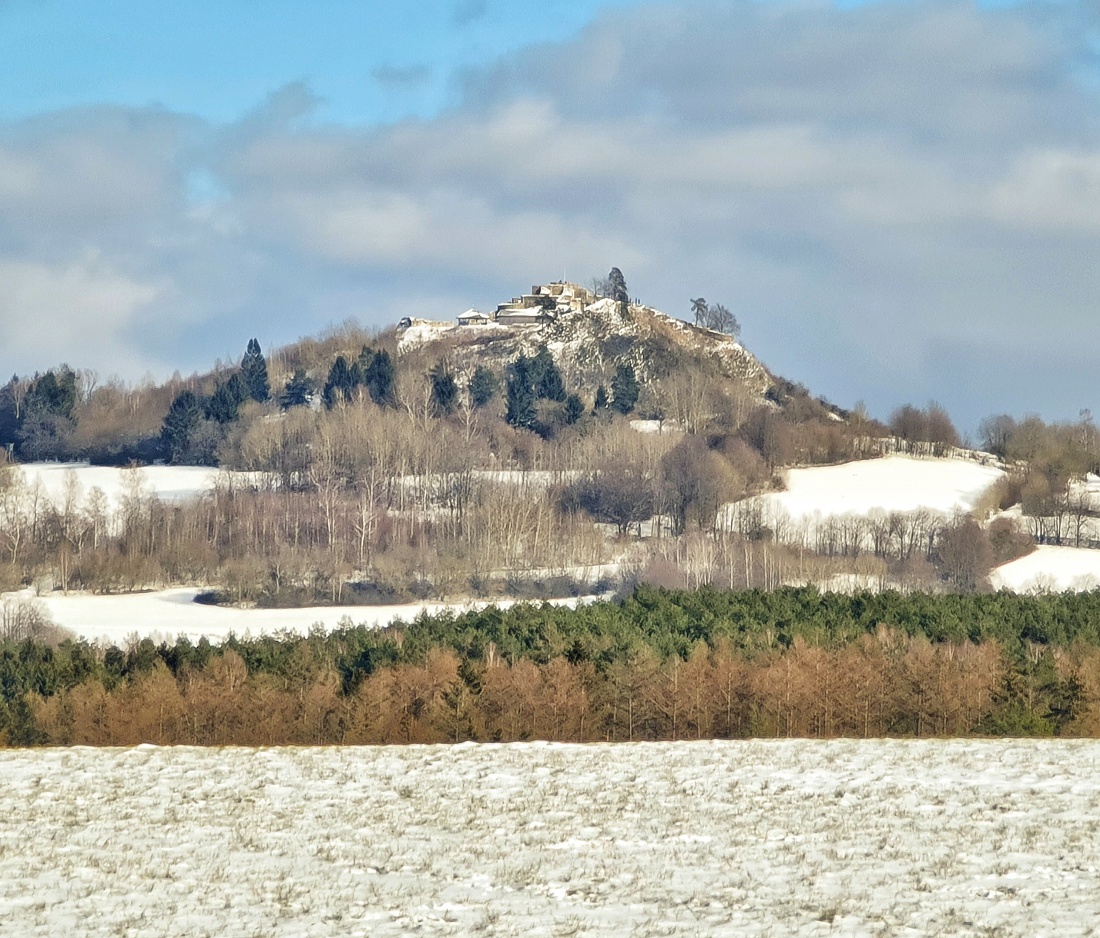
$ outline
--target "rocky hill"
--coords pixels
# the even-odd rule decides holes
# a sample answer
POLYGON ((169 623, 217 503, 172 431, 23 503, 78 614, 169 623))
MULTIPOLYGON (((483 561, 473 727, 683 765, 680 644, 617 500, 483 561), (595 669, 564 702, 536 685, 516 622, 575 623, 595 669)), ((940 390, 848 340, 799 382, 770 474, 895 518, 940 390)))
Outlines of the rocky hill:
POLYGON ((578 309, 566 305, 544 308, 532 307, 529 322, 501 322, 488 317, 468 325, 407 318, 398 326, 398 353, 403 356, 419 352, 451 360, 461 371, 487 364, 501 368, 522 353, 531 355, 544 345, 551 352, 569 387, 592 388, 607 383, 617 364, 629 362, 643 382, 664 378, 690 368, 709 376, 735 380, 760 402, 781 383, 734 337, 687 323, 642 304, 623 305, 606 298, 596 298, 578 309))

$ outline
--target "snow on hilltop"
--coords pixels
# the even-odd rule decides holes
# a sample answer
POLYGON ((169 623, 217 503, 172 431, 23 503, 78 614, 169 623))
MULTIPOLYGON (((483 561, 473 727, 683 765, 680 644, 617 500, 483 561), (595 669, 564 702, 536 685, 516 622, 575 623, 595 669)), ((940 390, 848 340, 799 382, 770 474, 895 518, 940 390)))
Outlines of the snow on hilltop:
POLYGON ((665 374, 691 359, 708 363, 716 372, 743 382, 751 391, 761 397, 774 382, 762 364, 733 337, 692 325, 643 305, 631 305, 625 313, 614 300, 600 299, 581 308, 559 307, 556 312, 536 320, 504 324, 494 321, 465 325, 406 318, 398 327, 399 353, 407 354, 423 348, 451 352, 460 366, 481 364, 488 359, 502 366, 522 353, 532 355, 545 344, 564 374, 567 385, 590 389, 605 381, 618 362, 629 361, 643 379, 665 374))

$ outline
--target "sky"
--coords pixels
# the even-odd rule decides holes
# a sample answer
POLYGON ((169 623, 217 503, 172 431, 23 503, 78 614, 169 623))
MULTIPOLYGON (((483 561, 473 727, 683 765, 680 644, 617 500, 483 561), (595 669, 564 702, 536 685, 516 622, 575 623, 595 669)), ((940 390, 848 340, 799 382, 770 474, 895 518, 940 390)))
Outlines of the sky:
POLYGON ((536 283, 565 277, 585 283, 618 265, 634 297, 688 319, 691 296, 723 303, 739 316, 745 344, 771 369, 848 408, 860 401, 881 418, 903 403, 941 402, 965 433, 996 411, 1075 420, 1084 408, 1100 415, 1096 327, 1100 288, 1100 5, 1080 1, 977 5, 946 0, 875 3, 555 0, 426 0, 418 4, 266 1, 0 0, 0 373, 30 374, 63 362, 132 381, 201 369, 239 356, 253 335, 266 349, 350 320, 381 328, 406 315, 448 319, 472 305, 487 309, 536 283))

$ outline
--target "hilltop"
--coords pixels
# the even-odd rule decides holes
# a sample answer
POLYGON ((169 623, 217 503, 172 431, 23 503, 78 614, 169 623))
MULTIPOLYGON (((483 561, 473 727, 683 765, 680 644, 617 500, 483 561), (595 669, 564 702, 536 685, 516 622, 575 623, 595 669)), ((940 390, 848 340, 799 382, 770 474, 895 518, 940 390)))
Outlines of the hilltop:
POLYGON ((401 321, 396 330, 399 354, 419 352, 449 357, 463 370, 490 363, 502 368, 522 354, 534 356, 542 346, 548 348, 569 386, 594 388, 608 383, 617 365, 628 362, 644 382, 659 380, 686 369, 736 381, 759 403, 780 383, 734 336, 694 325, 637 302, 626 304, 595 295, 577 284, 559 283, 532 286, 532 293, 516 298, 488 315, 471 309, 451 323, 409 318, 401 321))

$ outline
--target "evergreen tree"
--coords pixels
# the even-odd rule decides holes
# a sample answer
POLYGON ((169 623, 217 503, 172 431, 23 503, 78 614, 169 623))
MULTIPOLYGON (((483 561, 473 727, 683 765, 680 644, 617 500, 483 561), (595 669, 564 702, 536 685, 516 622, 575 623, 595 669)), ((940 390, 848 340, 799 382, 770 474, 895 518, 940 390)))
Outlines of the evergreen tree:
POLYGON ((611 384, 612 396, 611 406, 620 413, 626 415, 633 411, 639 397, 640 389, 633 366, 627 363, 621 363, 616 368, 616 372, 611 384))
POLYGON ((491 401, 499 390, 499 381, 497 377, 491 370, 484 366, 478 366, 469 382, 469 391, 474 408, 482 408, 491 401))
POLYGON ((160 438, 166 456, 170 462, 177 464, 185 461, 192 437, 202 420, 203 411, 197 396, 187 389, 176 396, 163 422, 160 438))
POLYGON ((296 369, 279 398, 280 405, 284 410, 292 407, 308 405, 311 396, 315 390, 315 384, 306 374, 302 368, 296 369))
POLYGON ((58 372, 50 370, 33 382, 26 395, 24 406, 27 411, 38 410, 41 414, 69 419, 73 418, 77 401, 76 374, 67 366, 61 366, 58 372))
POLYGON ((241 404, 249 398, 249 392, 244 381, 239 374, 234 374, 226 381, 219 384, 210 399, 206 403, 204 416, 221 424, 229 423, 237 419, 241 404))
POLYGON ((331 409, 338 404, 350 401, 355 388, 358 384, 357 377, 345 358, 341 355, 337 357, 331 368, 322 393, 323 400, 326 408, 331 409))
POLYGON ((380 406, 396 406, 396 378, 395 371, 389 352, 382 350, 372 355, 370 362, 363 375, 362 379, 374 403, 380 406))
POLYGON ((624 276, 619 268, 613 267, 608 274, 608 278, 610 289, 610 297, 617 302, 624 311, 629 303, 629 295, 624 276))
POLYGON ((438 416, 447 416, 453 411, 457 398, 459 389, 453 374, 448 366, 443 362, 439 362, 430 370, 429 377, 431 385, 431 400, 433 412, 438 416))
POLYGON ((270 386, 266 362, 257 339, 253 338, 248 343, 246 353, 242 360, 240 372, 245 390, 247 396, 258 402, 266 402, 270 397, 270 386))
POLYGON ((522 354, 510 365, 506 381, 506 421, 515 428, 533 429, 537 419, 537 397, 531 381, 531 360, 522 354))
POLYGON ((565 422, 569 425, 576 423, 584 413, 585 408, 582 399, 575 393, 570 393, 565 400, 564 412, 565 422))
POLYGON ((607 390, 603 384, 599 385, 595 394, 593 411, 596 412, 605 409, 609 406, 609 396, 607 390))
POLYGON ((534 358, 529 360, 529 376, 531 386, 537 398, 561 402, 566 399, 566 392, 561 373, 554 361, 546 345, 542 345, 534 358))

